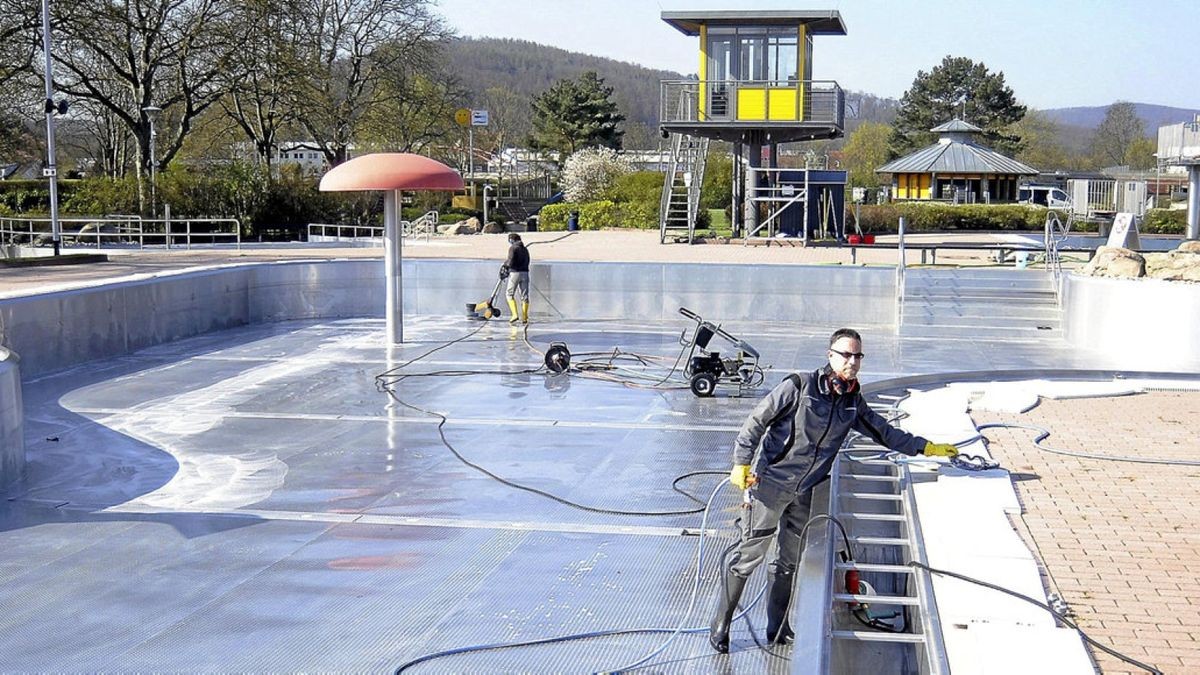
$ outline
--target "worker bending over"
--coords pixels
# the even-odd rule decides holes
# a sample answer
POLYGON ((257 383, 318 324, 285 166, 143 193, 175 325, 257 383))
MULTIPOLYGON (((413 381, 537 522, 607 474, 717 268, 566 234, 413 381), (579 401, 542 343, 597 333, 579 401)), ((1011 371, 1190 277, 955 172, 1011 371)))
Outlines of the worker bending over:
POLYGON ((518 300, 520 304, 520 319, 524 324, 528 324, 529 314, 529 254, 520 236, 516 233, 510 233, 507 238, 510 245, 507 258, 504 266, 508 271, 508 280, 506 290, 507 301, 511 314, 510 323, 518 322, 518 300))

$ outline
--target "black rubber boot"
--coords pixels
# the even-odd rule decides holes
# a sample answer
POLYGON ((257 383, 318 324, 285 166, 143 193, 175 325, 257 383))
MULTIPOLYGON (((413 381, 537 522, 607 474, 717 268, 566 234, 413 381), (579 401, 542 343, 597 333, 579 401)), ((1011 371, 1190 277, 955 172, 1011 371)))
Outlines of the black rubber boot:
POLYGON ((731 622, 746 583, 747 578, 738 575, 730 570, 726 570, 721 584, 718 590, 720 598, 715 614, 710 625, 709 642, 717 652, 724 654, 729 652, 729 637, 731 622))
POLYGON ((795 579, 794 571, 772 574, 768 591, 767 618, 767 640, 773 644, 790 644, 794 639, 794 633, 790 627, 787 616, 795 579))

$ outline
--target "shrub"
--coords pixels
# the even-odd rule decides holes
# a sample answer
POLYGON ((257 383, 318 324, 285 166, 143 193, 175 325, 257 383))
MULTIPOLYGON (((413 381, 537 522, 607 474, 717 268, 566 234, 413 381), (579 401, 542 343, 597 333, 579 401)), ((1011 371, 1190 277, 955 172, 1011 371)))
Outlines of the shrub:
POLYGON ((987 205, 978 204, 956 205, 933 203, 908 202, 879 205, 865 205, 860 208, 861 226, 864 232, 888 233, 897 231, 899 218, 906 217, 906 231, 966 230, 983 231, 1005 230, 1012 231, 1041 231, 1044 226, 1047 210, 1014 204, 987 205))
POLYGON ((718 152, 711 152, 707 157, 706 166, 701 193, 701 208, 724 208, 730 204, 732 189, 732 175, 733 159, 728 153, 718 152))
POLYGON ((620 206, 621 226, 645 229, 651 229, 657 227, 664 178, 661 172, 646 171, 632 173, 618 177, 604 197, 620 206))
POLYGON ((95 177, 81 180, 68 198, 62 201, 62 209, 65 213, 83 215, 136 214, 139 210, 136 178, 131 177, 114 179, 106 177, 95 177))
POLYGON ((1142 232, 1150 234, 1183 234, 1186 230, 1187 210, 1149 209, 1140 228, 1142 232))
POLYGON ((610 189, 618 177, 632 172, 630 165, 613 150, 608 148, 585 148, 574 153, 566 159, 563 171, 564 195, 568 201, 580 203, 601 199, 606 191, 610 189))
POLYGON ((565 230, 567 226, 567 219, 570 212, 578 209, 578 205, 564 202, 543 206, 539 213, 539 219, 538 224, 539 230, 554 231, 558 231, 565 230))
POLYGON ((621 227, 623 219, 620 207, 611 201, 607 200, 600 201, 588 202, 579 205, 580 216, 579 223, 581 229, 588 230, 597 230, 605 228, 621 227))

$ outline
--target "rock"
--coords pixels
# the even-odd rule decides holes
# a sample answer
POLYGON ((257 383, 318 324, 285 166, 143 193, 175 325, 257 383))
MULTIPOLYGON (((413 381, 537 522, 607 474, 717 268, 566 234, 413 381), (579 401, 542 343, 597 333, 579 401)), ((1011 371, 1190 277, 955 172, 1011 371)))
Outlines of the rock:
POLYGON ((1146 260, 1142 255, 1132 250, 1116 247, 1100 246, 1092 260, 1082 269, 1082 274, 1096 276, 1126 278, 1137 278, 1146 275, 1146 260))
POLYGON ((491 234, 504 233, 504 227, 495 222, 488 222, 483 228, 483 233, 491 234))
POLYGON ((445 234, 452 235, 464 235, 477 234, 479 231, 479 220, 473 217, 461 222, 451 225, 445 230, 445 234))
POLYGON ((1146 276, 1160 279, 1173 280, 1200 281, 1200 250, 1195 253, 1184 251, 1177 250, 1163 253, 1146 254, 1146 276))
POLYGON ((1185 240, 1177 247, 1176 251, 1181 252, 1196 253, 1200 253, 1200 240, 1185 240))

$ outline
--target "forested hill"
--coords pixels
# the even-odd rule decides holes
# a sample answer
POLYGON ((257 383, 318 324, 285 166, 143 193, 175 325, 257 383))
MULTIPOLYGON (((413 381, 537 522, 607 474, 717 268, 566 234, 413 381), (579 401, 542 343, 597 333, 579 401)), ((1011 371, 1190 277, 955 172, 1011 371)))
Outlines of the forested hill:
MULTIPOLYGON (((1198 111, 1196 110, 1133 102, 1136 115, 1142 122, 1147 133, 1156 134, 1158 127, 1183 122, 1192 121, 1198 111)), ((1043 111, 1049 118, 1061 124, 1094 129, 1103 121, 1110 106, 1095 106, 1093 107, 1077 107, 1049 109, 1043 111)))
POLYGON ((471 95, 473 105, 482 105, 486 100, 485 92, 490 88, 501 88, 527 99, 544 91, 560 79, 575 79, 588 70, 594 71, 614 90, 613 99, 630 124, 640 124, 649 129, 657 129, 660 80, 682 79, 683 75, 669 71, 655 70, 629 63, 601 57, 571 52, 557 48, 520 40, 491 38, 464 38, 452 41, 447 48, 447 56, 452 71, 471 95))
MULTIPOLYGON (((684 75, 669 71, 651 69, 631 63, 574 52, 522 40, 494 38, 459 38, 447 45, 447 58, 452 71, 469 94, 469 105, 483 107, 498 106, 494 96, 489 97, 486 91, 500 89, 527 101, 562 79, 575 79, 588 70, 596 71, 614 91, 613 98, 626 120, 626 148, 655 147, 657 134, 660 81, 666 79, 683 79, 684 75)), ((848 132, 862 121, 892 122, 897 104, 895 100, 848 92, 848 132)), ((527 130, 527 125, 513 119, 515 129, 527 130)), ((532 114, 523 106, 518 117, 532 114)))

